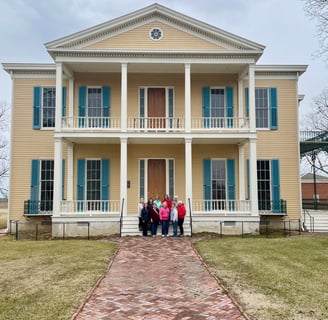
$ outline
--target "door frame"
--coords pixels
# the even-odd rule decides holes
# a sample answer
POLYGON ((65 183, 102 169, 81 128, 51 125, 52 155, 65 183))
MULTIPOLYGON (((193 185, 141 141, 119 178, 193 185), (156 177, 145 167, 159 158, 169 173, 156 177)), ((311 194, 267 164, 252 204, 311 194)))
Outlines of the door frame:
MULTIPOLYGON (((154 157, 149 157, 151 158, 139 158, 138 161, 138 192, 139 198, 144 197, 146 202, 147 200, 148 202, 147 196, 148 198, 148 160, 165 160, 166 175, 165 180, 166 180, 165 185, 166 183, 165 192, 167 194, 169 194, 170 188, 170 171, 169 173, 170 165, 170 160, 173 161, 173 195, 175 192, 175 171, 176 173, 175 166, 175 158, 154 157), (144 195, 140 195, 140 160, 144 160, 144 195)), ((164 195, 158 195, 161 197, 164 195)))

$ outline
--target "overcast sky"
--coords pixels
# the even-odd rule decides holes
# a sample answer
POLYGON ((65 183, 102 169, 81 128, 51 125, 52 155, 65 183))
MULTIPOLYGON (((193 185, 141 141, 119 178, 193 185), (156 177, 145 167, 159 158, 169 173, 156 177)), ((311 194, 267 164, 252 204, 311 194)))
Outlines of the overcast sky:
MULTIPOLYGON (((306 112, 310 110, 313 98, 319 94, 327 85, 328 75, 328 67, 322 58, 313 57, 318 48, 315 23, 306 17, 303 10, 303 1, 299 0, 178 0, 162 0, 157 3, 250 40, 266 46, 264 53, 258 64, 304 64, 309 65, 308 70, 299 80, 299 93, 307 95, 301 105, 300 116, 304 120, 306 112)), ((41 63, 54 62, 44 48, 45 43, 137 10, 154 3, 154 1, 142 0, 41 0, 0 0, 0 62, 11 63, 21 62, 30 63, 41 63)), ((9 75, 0 68, 0 101, 11 102, 11 80, 9 75)))

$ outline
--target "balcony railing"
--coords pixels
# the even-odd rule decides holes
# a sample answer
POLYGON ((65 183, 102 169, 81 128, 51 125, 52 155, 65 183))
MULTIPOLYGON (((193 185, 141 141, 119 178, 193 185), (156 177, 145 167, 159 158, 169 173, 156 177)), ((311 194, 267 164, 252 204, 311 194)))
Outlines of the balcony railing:
POLYGON ((77 200, 71 201, 65 200, 61 202, 61 213, 64 214, 86 213, 90 214, 103 213, 108 213, 119 214, 120 210, 120 200, 77 200))
POLYGON ((97 129, 116 130, 114 131, 120 130, 121 125, 121 121, 120 117, 65 117, 63 118, 62 119, 62 128, 65 129, 97 129))
POLYGON ((258 207, 260 214, 264 215, 267 214, 280 214, 284 215, 287 214, 287 201, 282 199, 280 201, 276 201, 268 200, 263 201, 259 200, 258 203, 258 207))
POLYGON ((193 117, 191 127, 192 125, 192 130, 213 130, 232 129, 245 130, 249 129, 249 122, 248 118, 242 117, 193 117))
POLYGON ((53 201, 51 200, 34 201, 30 200, 26 200, 25 202, 24 200, 24 215, 52 215, 53 207, 53 201))
POLYGON ((184 131, 184 118, 178 117, 128 117, 128 129, 134 131, 148 131, 152 132, 167 131, 169 132, 174 131, 184 131))
POLYGON ((193 214, 194 213, 200 213, 205 212, 220 213, 237 212, 250 213, 251 211, 251 201, 249 200, 193 200, 192 205, 193 214))

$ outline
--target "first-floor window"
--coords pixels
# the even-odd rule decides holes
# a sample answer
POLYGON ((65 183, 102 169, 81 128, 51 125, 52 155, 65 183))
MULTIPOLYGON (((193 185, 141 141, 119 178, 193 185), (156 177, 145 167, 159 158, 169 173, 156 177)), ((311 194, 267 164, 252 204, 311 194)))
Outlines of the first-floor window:
MULTIPOLYGON (((224 160, 212 160, 212 174, 211 172, 212 178, 212 200, 225 200, 226 198, 226 169, 225 165, 226 161, 224 160)), ((214 201, 213 204, 214 208, 212 209, 224 209, 224 206, 225 202, 223 201, 214 201)))
MULTIPOLYGON (((86 200, 100 200, 101 198, 101 160, 87 160, 86 165, 87 163, 86 170, 87 170, 86 175, 87 179, 86 180, 86 200)), ((97 209, 99 210, 97 202, 89 202, 89 210, 93 210, 97 209)))
POLYGON ((52 211, 53 207, 53 196, 54 174, 54 161, 52 160, 41 160, 41 164, 40 185, 40 210, 43 211, 52 211))
POLYGON ((271 179, 270 174, 271 170, 270 165, 270 161, 268 160, 258 160, 257 163, 257 170, 258 198, 259 210, 271 210, 271 179))

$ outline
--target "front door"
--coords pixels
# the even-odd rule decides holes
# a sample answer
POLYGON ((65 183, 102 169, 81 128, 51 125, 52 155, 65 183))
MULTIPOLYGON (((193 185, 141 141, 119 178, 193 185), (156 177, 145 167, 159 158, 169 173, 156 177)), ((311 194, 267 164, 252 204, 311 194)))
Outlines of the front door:
POLYGON ((149 159, 148 162, 148 199, 151 199, 149 198, 155 199, 157 195, 158 196, 160 200, 161 200, 166 192, 166 160, 164 159, 149 159))
POLYGON ((166 115, 166 109, 165 92, 165 88, 148 88, 148 127, 151 128, 160 128, 162 129, 166 127, 165 119, 166 115))

